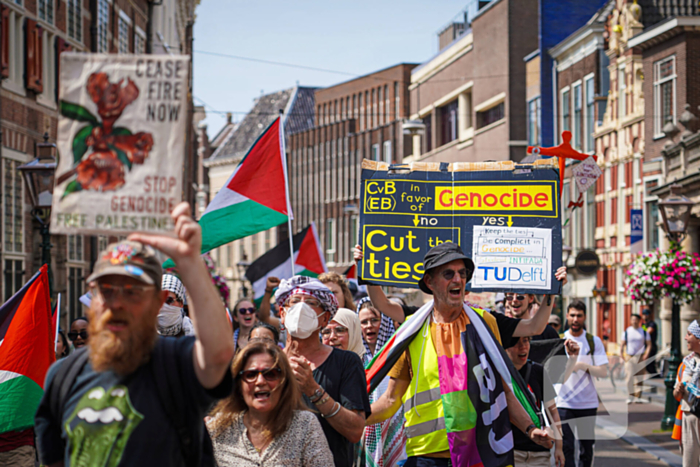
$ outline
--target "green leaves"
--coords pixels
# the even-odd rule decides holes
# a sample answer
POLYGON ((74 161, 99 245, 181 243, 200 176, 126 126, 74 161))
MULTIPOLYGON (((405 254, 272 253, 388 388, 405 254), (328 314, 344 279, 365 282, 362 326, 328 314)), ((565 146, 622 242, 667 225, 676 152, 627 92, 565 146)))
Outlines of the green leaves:
POLYGON ((111 134, 117 136, 131 136, 132 132, 128 129, 124 127, 114 127, 111 134))
POLYGON ((73 140, 72 147, 73 155, 75 164, 79 163, 86 152, 87 152, 88 146, 86 142, 87 137, 91 134, 95 126, 90 124, 81 129, 75 136, 73 140))
POLYGON ((68 195, 72 193, 82 191, 83 189, 82 185, 76 180, 73 180, 67 185, 61 198, 62 199, 66 197, 68 195))
POLYGON ((132 167, 132 164, 125 152, 112 145, 108 145, 108 147, 114 151, 117 155, 118 158, 130 171, 132 167))
POLYGON ((61 100, 60 103, 60 113, 64 116, 71 119, 83 122, 87 122, 92 124, 94 126, 98 126, 100 123, 98 119, 88 110, 81 105, 61 100))

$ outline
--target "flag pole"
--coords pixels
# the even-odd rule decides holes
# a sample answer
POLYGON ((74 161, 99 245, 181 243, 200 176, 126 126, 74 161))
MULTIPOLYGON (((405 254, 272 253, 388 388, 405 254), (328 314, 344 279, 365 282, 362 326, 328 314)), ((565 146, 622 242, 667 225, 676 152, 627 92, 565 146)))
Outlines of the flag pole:
POLYGON ((290 251, 291 265, 291 270, 293 277, 295 274, 295 268, 292 223, 293 216, 290 199, 288 173, 286 159, 286 148, 284 124, 286 120, 283 109, 279 109, 279 116, 281 156, 283 165, 285 186, 285 191, 287 211, 288 235, 290 251))
POLYGON ((54 348, 54 352, 57 352, 58 335, 60 324, 60 319, 61 293, 58 293, 57 299, 56 312, 56 327, 55 331, 54 348))

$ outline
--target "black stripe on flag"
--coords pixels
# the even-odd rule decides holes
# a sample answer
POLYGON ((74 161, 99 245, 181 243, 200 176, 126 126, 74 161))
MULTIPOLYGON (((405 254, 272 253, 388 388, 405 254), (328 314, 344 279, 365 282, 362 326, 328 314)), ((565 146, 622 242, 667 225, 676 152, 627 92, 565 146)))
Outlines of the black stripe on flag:
MULTIPOLYGON (((289 245, 288 238, 253 262, 246 271, 245 276, 250 283, 254 283, 267 275, 270 271, 284 263, 290 258, 289 245)), ((295 252, 299 250, 306 236, 310 229, 310 225, 293 236, 293 246, 295 252)))

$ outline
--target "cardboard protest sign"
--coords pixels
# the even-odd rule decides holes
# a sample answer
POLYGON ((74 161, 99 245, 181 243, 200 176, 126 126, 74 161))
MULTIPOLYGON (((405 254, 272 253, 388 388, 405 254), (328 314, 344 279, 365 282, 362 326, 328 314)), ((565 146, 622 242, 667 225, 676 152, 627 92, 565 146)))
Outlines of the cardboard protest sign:
POLYGON ((187 114, 187 91, 189 56, 105 55, 78 53, 62 53, 61 57, 59 98, 60 112, 57 143, 59 152, 52 203, 51 233, 99 233, 115 235, 138 231, 163 233, 173 229, 170 213, 181 197, 187 114))
POLYGON ((360 232, 364 255, 359 274, 362 282, 385 286, 416 287, 423 274, 423 257, 429 249, 445 241, 456 242, 475 263, 475 271, 468 288, 476 292, 489 291, 518 291, 524 293, 560 293, 560 283, 553 274, 562 264, 561 207, 559 197, 559 174, 556 159, 544 159, 527 166, 515 165, 512 161, 481 163, 415 163, 410 166, 392 167, 385 163, 364 160, 362 166, 360 232))

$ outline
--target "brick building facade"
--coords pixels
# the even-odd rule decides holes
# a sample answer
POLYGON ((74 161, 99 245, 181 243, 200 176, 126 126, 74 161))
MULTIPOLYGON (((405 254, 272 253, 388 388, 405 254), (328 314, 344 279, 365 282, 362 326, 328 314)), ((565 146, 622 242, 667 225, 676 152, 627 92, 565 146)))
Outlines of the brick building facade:
POLYGON ((296 233, 315 221, 326 256, 326 264, 330 269, 342 272, 353 263, 351 248, 356 244, 359 224, 359 199, 361 164, 362 159, 400 163, 410 152, 410 138, 403 133, 402 120, 408 116, 409 106, 408 85, 413 64, 401 64, 330 87, 315 92, 316 115, 314 128, 292 134, 288 141, 287 150, 291 204, 295 215, 293 229, 296 233))

